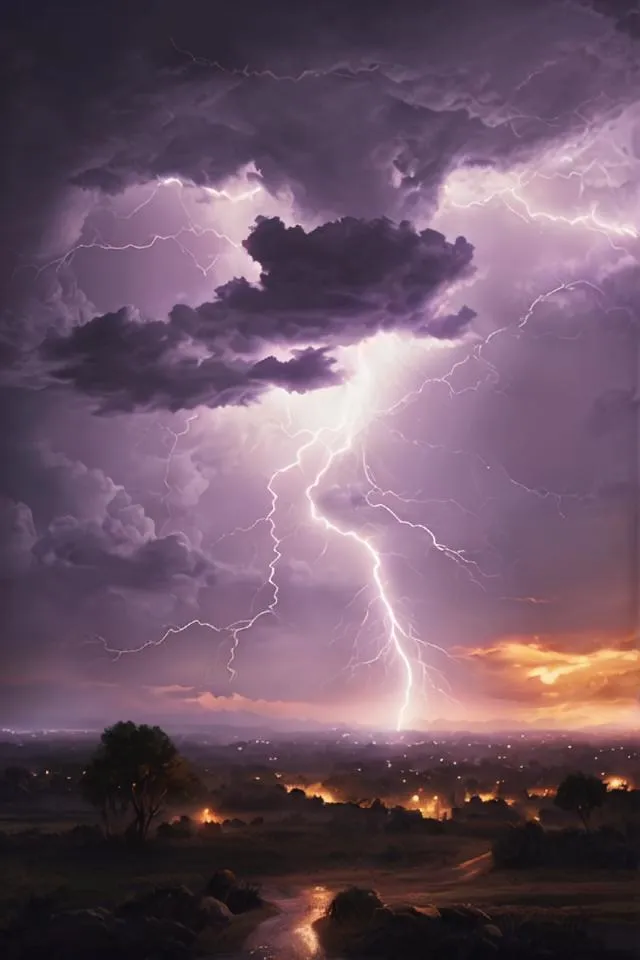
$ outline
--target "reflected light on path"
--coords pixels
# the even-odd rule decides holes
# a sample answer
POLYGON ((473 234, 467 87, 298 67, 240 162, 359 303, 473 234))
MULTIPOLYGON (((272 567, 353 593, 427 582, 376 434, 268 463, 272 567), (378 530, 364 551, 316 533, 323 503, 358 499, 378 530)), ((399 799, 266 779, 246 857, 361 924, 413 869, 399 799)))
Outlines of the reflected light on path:
POLYGON ((309 909, 302 921, 293 930, 294 936, 300 940, 304 949, 303 956, 309 959, 320 956, 321 950, 313 924, 326 913, 331 897, 331 893, 326 887, 318 886, 309 891, 309 909))

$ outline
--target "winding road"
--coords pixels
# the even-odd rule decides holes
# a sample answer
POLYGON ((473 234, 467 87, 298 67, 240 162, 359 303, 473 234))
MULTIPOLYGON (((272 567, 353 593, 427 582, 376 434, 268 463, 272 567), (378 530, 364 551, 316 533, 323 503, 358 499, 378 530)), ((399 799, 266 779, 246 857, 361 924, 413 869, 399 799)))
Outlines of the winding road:
MULTIPOLYGON (((318 885, 301 889, 293 895, 286 896, 277 891, 266 891, 268 900, 278 908, 279 913, 260 924, 247 941, 242 951, 235 954, 227 960, 319 960, 324 955, 318 943, 313 926, 314 921, 324 914, 331 899, 345 884, 341 883, 333 887, 318 885)), ((491 854, 487 852, 470 860, 465 861, 437 876, 438 888, 454 886, 474 879, 489 869, 491 864, 491 854)))

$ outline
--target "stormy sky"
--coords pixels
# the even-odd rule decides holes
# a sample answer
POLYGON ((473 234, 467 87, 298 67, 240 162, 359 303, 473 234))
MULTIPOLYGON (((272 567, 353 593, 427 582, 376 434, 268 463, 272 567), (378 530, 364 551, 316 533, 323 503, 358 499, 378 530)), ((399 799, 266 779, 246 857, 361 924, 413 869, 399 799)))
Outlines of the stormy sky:
POLYGON ((11 2, 1 42, 4 103, 0 185, 0 724, 23 727, 95 725, 127 716, 172 724, 241 719, 424 728, 433 723, 563 727, 637 724, 640 655, 638 648, 638 294, 640 290, 640 24, 635 2, 517 0, 478 0, 336 2, 68 2, 11 2))

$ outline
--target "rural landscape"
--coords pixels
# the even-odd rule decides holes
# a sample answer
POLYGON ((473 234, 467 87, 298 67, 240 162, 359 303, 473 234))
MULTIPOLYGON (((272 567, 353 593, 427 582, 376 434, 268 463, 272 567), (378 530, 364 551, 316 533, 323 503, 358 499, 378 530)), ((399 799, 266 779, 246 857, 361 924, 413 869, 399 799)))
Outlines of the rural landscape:
POLYGON ((0 784, 0 845, 3 956, 11 960, 140 957, 168 960, 213 956, 306 958, 321 957, 446 958, 631 958, 637 955, 640 921, 636 907, 640 852, 640 793, 633 784, 640 771, 638 741, 615 742, 516 736, 492 744, 468 737, 362 739, 359 734, 266 740, 182 738, 179 750, 161 729, 120 722, 105 732, 101 747, 89 735, 5 736, 0 748, 4 771, 0 784))
POLYGON ((0 960, 640 960, 640 0, 2 0, 0 23, 0 442, 0 960))

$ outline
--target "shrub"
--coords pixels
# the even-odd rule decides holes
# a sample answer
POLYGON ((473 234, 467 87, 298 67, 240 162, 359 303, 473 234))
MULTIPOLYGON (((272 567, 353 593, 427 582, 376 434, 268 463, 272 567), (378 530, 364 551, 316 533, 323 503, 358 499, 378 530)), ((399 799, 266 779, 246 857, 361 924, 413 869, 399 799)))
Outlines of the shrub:
POLYGON ((590 834, 579 830, 560 830, 547 833, 536 823, 529 823, 512 828, 495 840, 492 850, 495 866, 509 868, 526 868, 540 865, 560 868, 637 869, 640 860, 637 850, 632 848, 623 834, 608 828, 590 834))
POLYGON ((492 845, 492 852, 494 864, 499 867, 513 868, 530 867, 542 863, 545 855, 543 847, 545 839, 544 831, 538 823, 531 821, 522 825, 513 827, 498 836, 492 845))
POLYGON ((243 883, 234 887, 227 893, 226 904, 233 914, 238 914, 261 908, 264 902, 261 896, 257 885, 243 883))

